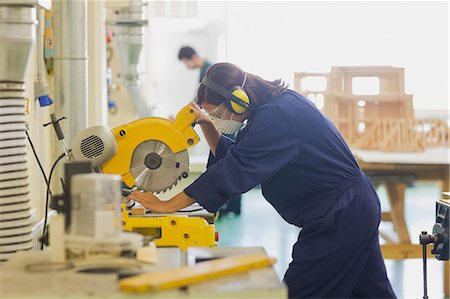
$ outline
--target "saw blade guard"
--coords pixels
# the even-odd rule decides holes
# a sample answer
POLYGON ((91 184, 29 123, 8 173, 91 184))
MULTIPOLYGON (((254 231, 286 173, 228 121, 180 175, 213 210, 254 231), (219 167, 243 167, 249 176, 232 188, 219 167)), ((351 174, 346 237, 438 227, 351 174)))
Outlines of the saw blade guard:
MULTIPOLYGON (((196 114, 193 108, 186 106, 177 114, 175 121, 171 121, 167 119, 155 117, 143 118, 127 124, 117 127, 112 130, 117 143, 117 153, 108 161, 101 165, 102 172, 122 175, 123 182, 130 188, 136 185, 140 187, 137 183, 131 172, 131 167, 133 154, 138 147, 143 143, 147 141, 157 141, 162 143, 167 146, 174 155, 186 150, 198 143, 200 139, 193 127, 196 119, 196 114)), ((178 176, 173 175, 176 180, 171 184, 175 184, 178 180, 178 176)), ((145 190, 143 187, 144 191, 157 192, 162 190, 145 190)), ((173 172, 177 172, 177 168, 173 167, 173 172)))

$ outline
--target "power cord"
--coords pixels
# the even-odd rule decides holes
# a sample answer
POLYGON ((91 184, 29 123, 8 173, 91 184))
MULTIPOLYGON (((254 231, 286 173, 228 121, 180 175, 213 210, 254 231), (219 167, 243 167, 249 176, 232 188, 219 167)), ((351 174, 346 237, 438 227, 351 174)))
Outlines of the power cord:
POLYGON ((27 138, 29 142, 35 158, 37 162, 42 174, 48 189, 48 192, 50 192, 50 196, 52 194, 50 189, 49 180, 48 180, 42 165, 38 156, 36 150, 32 141, 28 133, 28 130, 24 132, 26 132, 27 138))
POLYGON ((46 233, 46 229, 48 218, 48 214, 49 198, 52 197, 52 194, 50 185, 52 176, 57 164, 61 159, 65 157, 65 153, 61 154, 53 164, 48 179, 47 177, 41 162, 37 154, 36 150, 32 141, 28 133, 28 131, 26 131, 27 138, 29 142, 34 155, 36 160, 38 164, 44 179, 47 187, 46 194, 45 210, 44 223, 43 231, 41 241, 42 239, 41 246, 41 250, 43 250, 44 245, 44 241, 46 233))
POLYGON ((48 218, 49 199, 51 195, 50 186, 52 176, 55 169, 59 161, 63 159, 66 155, 65 153, 62 153, 55 161, 52 166, 50 172, 48 181, 46 197, 45 208, 44 224, 43 229, 41 246, 41 250, 43 250, 44 246, 44 242, 46 234, 46 230, 48 218))

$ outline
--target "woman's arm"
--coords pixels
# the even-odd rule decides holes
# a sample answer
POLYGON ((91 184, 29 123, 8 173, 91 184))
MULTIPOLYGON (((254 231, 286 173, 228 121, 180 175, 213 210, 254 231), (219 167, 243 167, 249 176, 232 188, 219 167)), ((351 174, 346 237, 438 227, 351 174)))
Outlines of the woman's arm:
POLYGON ((186 193, 182 192, 173 197, 167 201, 161 201, 157 196, 152 193, 148 192, 142 192, 136 191, 131 194, 126 200, 134 200, 139 203, 147 209, 153 212, 158 213, 171 213, 176 212, 194 203, 195 201, 193 198, 189 197, 186 193))
POLYGON ((216 150, 219 143, 221 137, 221 133, 217 131, 213 123, 208 124, 202 124, 200 125, 208 144, 213 155, 216 156, 216 150))

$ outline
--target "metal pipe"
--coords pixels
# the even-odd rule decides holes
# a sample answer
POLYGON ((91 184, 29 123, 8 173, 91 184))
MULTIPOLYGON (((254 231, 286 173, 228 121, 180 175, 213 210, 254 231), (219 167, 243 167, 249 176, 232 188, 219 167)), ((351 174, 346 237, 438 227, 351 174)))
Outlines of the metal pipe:
POLYGON ((144 12, 145 1, 141 0, 130 0, 129 6, 125 8, 116 9, 114 19, 109 22, 114 28, 114 34, 121 64, 121 70, 120 75, 122 83, 126 87, 128 94, 135 106, 138 117, 147 117, 154 114, 154 107, 149 105, 146 99, 141 92, 139 87, 140 81, 140 75, 138 69, 139 62, 142 50, 143 44, 144 27, 148 25, 148 21, 145 17, 144 12))
POLYGON ((32 46, 35 40, 35 10, 33 7, 11 6, 4 6, 0 3, 0 81, 24 81, 26 66, 31 54, 32 46))
POLYGON ((143 38, 144 26, 147 26, 148 22, 145 18, 143 8, 144 4, 143 0, 131 0, 129 7, 118 9, 115 12, 115 18, 109 22, 114 26, 114 34, 118 49, 121 65, 121 71, 120 75, 125 86, 134 86, 138 85, 140 77, 138 70, 138 66, 143 44, 143 38))
POLYGON ((55 101, 57 101, 56 110, 57 115, 67 117, 68 121, 61 124, 69 141, 80 131, 86 128, 88 119, 87 107, 88 92, 87 71, 87 0, 66 0, 64 1, 54 1, 54 22, 55 44, 54 76, 55 84, 55 101))
POLYGON ((88 100, 89 105, 88 110, 88 126, 99 125, 107 125, 108 115, 107 73, 106 72, 107 68, 106 35, 106 20, 105 1, 88 1, 88 53, 89 57, 88 74, 89 89, 88 100))

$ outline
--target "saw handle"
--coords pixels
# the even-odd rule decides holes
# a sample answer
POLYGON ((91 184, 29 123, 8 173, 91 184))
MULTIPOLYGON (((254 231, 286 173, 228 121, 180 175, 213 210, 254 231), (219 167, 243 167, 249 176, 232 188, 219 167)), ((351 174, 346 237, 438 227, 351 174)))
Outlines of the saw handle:
POLYGON ((174 122, 174 126, 179 130, 181 131, 185 131, 188 127, 194 127, 196 123, 197 117, 197 115, 194 109, 194 108, 189 105, 188 105, 184 107, 177 113, 176 118, 174 122))

